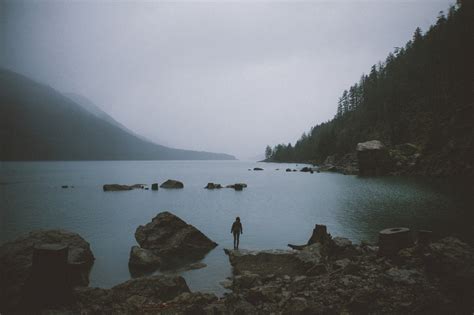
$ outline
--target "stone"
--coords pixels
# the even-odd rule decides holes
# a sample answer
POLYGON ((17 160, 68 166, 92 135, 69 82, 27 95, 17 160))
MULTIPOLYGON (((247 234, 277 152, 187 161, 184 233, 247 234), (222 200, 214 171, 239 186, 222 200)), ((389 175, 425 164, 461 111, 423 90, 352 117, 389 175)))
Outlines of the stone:
POLYGON ((168 179, 168 180, 164 182, 164 183, 160 185, 161 188, 172 189, 180 189, 184 188, 184 184, 181 182, 176 180, 168 179))
POLYGON ((61 188, 66 189, 70 187, 67 185, 62 185, 61 188))
POLYGON ((413 240, 412 235, 410 229, 402 227, 391 228, 385 229, 379 232, 379 243, 378 241, 379 249, 379 255, 384 256, 392 256, 397 254, 399 250, 409 247, 413 246, 413 240))
POLYGON ((288 172, 292 172, 293 171, 289 168, 288 168, 284 171, 288 172))
POLYGON ((154 183, 151 185, 151 189, 154 191, 160 190, 159 189, 159 184, 158 183, 154 183))
POLYGON ((200 262, 196 263, 194 263, 190 264, 185 267, 185 270, 194 270, 201 269, 207 267, 207 264, 200 262))
POLYGON ((252 170, 257 171, 262 171, 265 169, 258 167, 256 167, 252 170))
MULTIPOLYGON (((84 240, 81 236, 75 233, 64 230, 38 230, 30 233, 10 242, 5 243, 0 246, 0 312, 5 312, 17 309, 20 305, 23 295, 25 286, 33 270, 33 258, 36 246, 36 257, 41 246, 58 246, 58 248, 68 247, 67 254, 68 276, 71 286, 82 285, 86 286, 89 282, 88 278, 94 259, 89 243, 84 240)), ((64 254, 63 250, 59 250, 58 256, 64 254)))
POLYGON ((307 246, 304 250, 299 251, 279 250, 252 251, 250 250, 224 250, 227 255, 232 266, 235 274, 241 274, 245 271, 253 274, 257 274, 261 276, 272 275, 287 275, 292 276, 301 275, 305 275, 308 270, 320 262, 321 258, 320 247, 318 243, 311 246, 307 246))
POLYGON ((137 246, 133 246, 130 252, 129 263, 129 268, 138 271, 154 271, 160 266, 161 262, 161 258, 159 257, 151 251, 137 246))
POLYGON ((418 282, 418 278, 422 276, 419 271, 415 270, 403 269, 401 269, 394 267, 390 269, 389 269, 386 274, 389 279, 395 282, 402 283, 408 285, 412 285, 418 282))
POLYGON ((157 255, 169 261, 173 261, 177 262, 181 260, 196 259, 202 258, 208 252, 218 245, 211 240, 200 231, 193 226, 187 223, 178 217, 166 211, 160 213, 152 219, 153 220, 144 226, 140 225, 136 230, 135 237, 141 247, 150 250, 157 255))
POLYGON ((114 184, 106 184, 104 185, 103 186, 103 191, 127 191, 135 189, 143 189, 147 186, 143 184, 126 185, 114 184))
POLYGON ((359 173, 361 175, 383 175, 389 172, 391 167, 389 155, 383 143, 377 140, 373 140, 357 144, 356 149, 358 165, 359 173))

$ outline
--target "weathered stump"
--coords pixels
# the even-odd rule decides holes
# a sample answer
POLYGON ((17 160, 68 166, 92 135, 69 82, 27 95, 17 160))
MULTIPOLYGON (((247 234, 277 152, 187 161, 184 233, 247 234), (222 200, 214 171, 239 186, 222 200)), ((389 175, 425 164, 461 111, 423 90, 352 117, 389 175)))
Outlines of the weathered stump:
POLYGON ((392 256, 398 253, 401 249, 413 246, 413 238, 411 232, 409 228, 399 227, 391 228, 385 229, 379 232, 379 255, 384 256, 392 256))
POLYGON ((159 188, 158 183, 154 183, 151 185, 151 189, 155 191, 157 191, 159 188))
POLYGON ((310 245, 315 243, 319 243, 323 244, 327 242, 327 241, 331 239, 331 237, 327 232, 327 227, 324 225, 316 224, 311 237, 308 241, 307 245, 310 245))
POLYGON ((69 279, 68 250, 68 246, 60 244, 41 244, 34 247, 32 262, 32 271, 30 277, 25 286, 25 306, 35 309, 39 309, 66 304, 70 302, 72 291, 71 279, 69 279))

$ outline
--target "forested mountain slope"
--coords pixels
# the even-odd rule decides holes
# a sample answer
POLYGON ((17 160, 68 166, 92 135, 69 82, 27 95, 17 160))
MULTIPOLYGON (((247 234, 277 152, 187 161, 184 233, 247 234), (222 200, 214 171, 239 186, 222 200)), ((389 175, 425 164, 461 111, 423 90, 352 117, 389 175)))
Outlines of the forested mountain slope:
POLYGON ((315 161, 320 163, 331 155, 339 157, 354 150, 357 143, 375 139, 380 140, 390 146, 406 143, 414 143, 420 147, 422 154, 418 167, 419 173, 466 174, 473 174, 474 102, 474 1, 460 1, 445 14, 440 13, 437 22, 424 35, 418 27, 410 41, 403 48, 396 48, 394 52, 388 55, 385 61, 373 66, 368 75, 362 75, 360 81, 344 91, 338 103, 337 113, 333 120, 314 126, 308 134, 304 134, 294 145, 278 145, 273 148, 267 148, 267 160, 280 161, 315 161))

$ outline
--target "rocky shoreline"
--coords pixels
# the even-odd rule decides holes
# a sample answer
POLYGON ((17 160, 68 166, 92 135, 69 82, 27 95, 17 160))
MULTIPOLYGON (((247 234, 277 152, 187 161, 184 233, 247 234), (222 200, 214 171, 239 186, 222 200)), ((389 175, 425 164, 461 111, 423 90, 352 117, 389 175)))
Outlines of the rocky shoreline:
MULTIPOLYGON (((132 313, 149 314, 337 314, 423 313, 470 314, 474 311, 474 248, 453 237, 432 240, 432 232, 420 231, 415 239, 412 232, 404 228, 392 228, 380 232, 378 244, 353 244, 350 240, 340 237, 332 237, 323 225, 317 225, 306 245, 288 245, 293 249, 256 251, 238 250, 225 250, 233 269, 233 276, 223 283, 232 291, 222 297, 200 292, 191 292, 184 279, 178 276, 143 276, 125 282, 109 289, 87 287, 88 272, 93 263, 94 257, 87 242, 77 234, 59 230, 38 231, 0 246, 0 313, 5 314, 13 313, 76 314, 128 314, 132 313), (61 285, 44 278, 30 290, 25 290, 38 263, 36 256, 40 247, 48 254, 39 257, 49 262, 57 260, 58 246, 38 246, 45 244, 63 244, 70 250, 66 264, 77 267, 67 269, 68 278, 83 280, 61 284, 70 289, 66 298, 61 298, 56 295, 43 295, 44 299, 38 305, 37 293, 47 291, 54 285, 61 285)), ((160 240, 165 251, 161 252, 152 246, 153 254, 163 257, 162 253, 179 256, 179 248, 190 251, 177 241, 182 239, 183 231, 195 231, 183 221, 169 213, 161 213, 147 226, 147 242, 140 235, 140 246, 150 242, 158 235, 167 235, 160 240), (184 222, 174 224, 172 228, 164 230, 157 220, 184 222)), ((206 238, 195 247, 207 251, 216 245, 206 238)), ((58 270, 45 270, 57 276, 58 270)), ((137 232, 142 235, 144 227, 138 227, 137 232)))

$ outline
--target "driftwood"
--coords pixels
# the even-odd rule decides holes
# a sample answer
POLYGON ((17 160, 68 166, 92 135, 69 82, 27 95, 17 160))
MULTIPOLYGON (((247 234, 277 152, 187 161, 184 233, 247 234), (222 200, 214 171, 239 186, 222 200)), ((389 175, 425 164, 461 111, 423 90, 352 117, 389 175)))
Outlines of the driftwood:
POLYGON ((297 250, 301 250, 305 248, 306 246, 311 245, 315 243, 325 244, 326 243, 330 240, 332 239, 330 234, 327 233, 327 227, 324 225, 316 224, 311 237, 305 245, 300 245, 288 244, 287 246, 293 249, 297 250))

